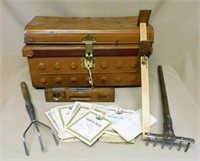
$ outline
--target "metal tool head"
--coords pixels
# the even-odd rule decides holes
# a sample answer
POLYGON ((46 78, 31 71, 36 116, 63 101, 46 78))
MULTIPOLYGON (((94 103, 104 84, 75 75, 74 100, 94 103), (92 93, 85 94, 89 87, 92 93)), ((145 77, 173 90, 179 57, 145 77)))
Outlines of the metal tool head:
POLYGON ((154 142, 154 147, 158 144, 156 143, 161 143, 162 147, 163 150, 164 146, 167 146, 168 144, 170 151, 172 147, 172 146, 176 146, 179 148, 176 150, 180 151, 180 150, 184 145, 185 149, 184 151, 187 152, 187 150, 188 150, 191 143, 195 143, 195 140, 191 138, 181 137, 173 135, 172 136, 163 134, 149 133, 145 133, 145 135, 147 138, 146 146, 148 146, 149 142, 154 142))
POLYGON ((178 151, 180 151, 181 147, 185 146, 185 150, 184 150, 186 153, 191 143, 195 143, 195 140, 191 138, 181 137, 175 135, 173 128, 172 117, 171 119, 170 113, 166 90, 162 66, 159 65, 158 68, 158 74, 160 86, 162 103, 163 113, 163 121, 164 119, 163 126, 163 134, 147 133, 145 133, 146 139, 147 137, 147 141, 146 145, 148 146, 149 142, 154 142, 154 146, 156 146, 159 141, 162 145, 162 150, 164 147, 164 146, 168 145, 170 150, 172 147, 173 146, 178 146, 178 151))
POLYGON ((48 130, 49 128, 49 130, 53 136, 54 140, 56 145, 60 144, 59 143, 55 135, 53 130, 47 125, 39 121, 35 120, 33 120, 25 131, 23 135, 23 143, 25 151, 25 153, 28 157, 29 155, 29 151, 27 147, 26 138, 26 134, 32 125, 34 124, 36 128, 39 141, 40 145, 42 151, 44 151, 44 147, 41 134, 39 129, 38 126, 39 125, 46 127, 48 130))
POLYGON ((31 121, 30 125, 28 126, 23 135, 23 143, 25 151, 25 153, 28 157, 29 153, 26 142, 26 134, 32 125, 36 125, 35 126, 37 133, 40 145, 42 151, 44 151, 44 147, 43 143, 42 138, 38 124, 39 125, 45 127, 50 130, 51 134, 52 134, 56 144, 57 146, 59 143, 55 135, 53 130, 47 125, 37 120, 36 119, 34 109, 34 107, 31 101, 29 93, 28 88, 25 82, 21 82, 20 84, 23 96, 25 100, 26 104, 25 103, 26 109, 30 117, 31 121))

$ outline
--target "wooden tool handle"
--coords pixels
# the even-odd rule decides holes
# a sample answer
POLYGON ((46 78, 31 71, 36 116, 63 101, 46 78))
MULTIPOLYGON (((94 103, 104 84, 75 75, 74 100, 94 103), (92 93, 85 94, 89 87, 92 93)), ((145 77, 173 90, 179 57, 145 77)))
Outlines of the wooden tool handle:
POLYGON ((162 67, 160 64, 157 69, 158 70, 158 74, 160 86, 161 95, 162 103, 163 111, 164 119, 167 114, 169 116, 170 114, 167 95, 165 84, 163 72, 162 67))
POLYGON ((20 84, 23 96, 26 102, 27 104, 27 102, 31 102, 29 93, 28 88, 25 82, 21 82, 20 84))
POLYGON ((31 121, 35 120, 35 114, 33 105, 30 99, 30 97, 29 93, 28 88, 25 82, 21 82, 20 84, 23 96, 25 100, 26 104, 26 109, 28 113, 31 120, 31 121))

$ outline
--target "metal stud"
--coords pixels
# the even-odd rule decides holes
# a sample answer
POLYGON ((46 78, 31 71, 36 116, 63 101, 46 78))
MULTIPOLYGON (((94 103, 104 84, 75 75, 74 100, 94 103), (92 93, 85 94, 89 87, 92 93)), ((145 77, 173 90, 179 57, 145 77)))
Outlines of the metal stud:
POLYGON ((61 64, 59 63, 55 63, 54 66, 55 71, 56 70, 60 70, 61 68, 61 64))

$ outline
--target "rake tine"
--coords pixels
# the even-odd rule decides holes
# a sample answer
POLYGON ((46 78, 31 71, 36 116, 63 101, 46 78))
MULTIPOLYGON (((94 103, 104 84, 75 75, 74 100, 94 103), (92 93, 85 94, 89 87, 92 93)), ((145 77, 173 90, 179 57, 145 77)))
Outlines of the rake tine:
POLYGON ((182 141, 180 141, 178 149, 179 152, 182 146, 182 141))
POLYGON ((147 137, 146 146, 148 146, 150 139, 151 138, 147 137))
POLYGON ((155 147, 157 143, 157 138, 155 138, 154 145, 153 146, 155 147))
POLYGON ((174 142, 172 139, 170 145, 169 149, 171 150, 174 142))
POLYGON ((164 149, 165 144, 165 140, 163 138, 162 145, 162 149, 164 149))
POLYGON ((147 147, 152 140, 154 148, 157 144, 157 143, 161 143, 161 147, 163 150, 165 146, 167 143, 167 147, 169 144, 169 149, 170 151, 175 144, 178 148, 177 150, 180 151, 183 145, 185 147, 184 152, 187 152, 192 142, 193 144, 195 141, 194 139, 190 138, 179 137, 174 135, 175 136, 172 136, 168 135, 170 136, 163 135, 162 137, 162 134, 148 133, 149 134, 145 134, 147 135, 146 145, 147 147))
POLYGON ((190 143, 189 141, 184 152, 188 152, 187 151, 190 145, 190 143))

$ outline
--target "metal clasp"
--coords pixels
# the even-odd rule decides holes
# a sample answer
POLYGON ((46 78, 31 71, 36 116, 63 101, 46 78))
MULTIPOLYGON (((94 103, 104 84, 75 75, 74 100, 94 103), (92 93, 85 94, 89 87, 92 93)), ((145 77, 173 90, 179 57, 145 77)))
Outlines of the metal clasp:
POLYGON ((90 35, 87 35, 87 36, 83 38, 82 42, 85 43, 86 48, 85 57, 83 60, 83 64, 84 68, 88 69, 89 67, 90 69, 94 67, 94 63, 93 52, 93 43, 97 42, 96 41, 95 38, 90 35))

